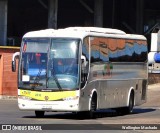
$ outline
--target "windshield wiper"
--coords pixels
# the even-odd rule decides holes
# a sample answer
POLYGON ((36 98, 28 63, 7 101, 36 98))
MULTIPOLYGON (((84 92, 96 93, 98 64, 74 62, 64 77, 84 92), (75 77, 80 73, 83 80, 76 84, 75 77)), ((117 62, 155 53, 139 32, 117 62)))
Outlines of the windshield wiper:
POLYGON ((59 90, 62 90, 62 88, 55 74, 53 73, 55 72, 52 72, 52 76, 59 90))
MULTIPOLYGON (((62 91, 62 88, 55 74, 53 73, 55 72, 52 72, 52 76, 59 90, 62 91)), ((48 87, 48 82, 50 77, 48 77, 47 80, 47 85, 48 87)))
POLYGON ((33 86, 31 88, 34 90, 36 88, 36 84, 38 86, 40 79, 41 81, 40 77, 42 70, 42 68, 39 68, 39 71, 35 79, 34 78, 33 86))
MULTIPOLYGON (((52 71, 50 72, 52 72, 52 76, 59 90, 62 91, 62 88, 54 72, 54 67, 52 67, 52 71)), ((48 81, 50 77, 48 77, 47 80, 47 84, 48 86, 48 81)))

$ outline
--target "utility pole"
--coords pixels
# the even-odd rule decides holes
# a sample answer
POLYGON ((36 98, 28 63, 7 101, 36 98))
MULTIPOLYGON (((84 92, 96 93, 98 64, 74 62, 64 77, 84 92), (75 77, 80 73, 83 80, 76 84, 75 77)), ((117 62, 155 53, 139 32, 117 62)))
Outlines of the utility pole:
POLYGON ((99 27, 103 27, 103 0, 94 0, 94 26, 99 27))
POLYGON ((51 0, 47 1, 49 2, 48 6, 49 4, 48 11, 48 28, 58 29, 57 28, 57 21, 58 7, 58 0, 51 0))
POLYGON ((144 0, 136 0, 136 8, 137 6, 136 13, 136 33, 141 34, 143 34, 143 20, 144 6, 144 0))
POLYGON ((0 1, 0 45, 2 45, 6 46, 7 44, 7 9, 8 11, 7 7, 8 9, 7 2, 9 1, 5 0, 2 0, 4 1, 0 1))

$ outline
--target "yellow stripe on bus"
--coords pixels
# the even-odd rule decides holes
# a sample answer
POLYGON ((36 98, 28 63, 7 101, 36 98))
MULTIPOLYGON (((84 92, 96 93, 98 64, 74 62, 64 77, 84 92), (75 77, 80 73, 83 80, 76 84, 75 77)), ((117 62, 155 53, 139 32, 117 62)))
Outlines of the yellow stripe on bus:
POLYGON ((46 101, 47 99, 47 101, 62 100, 63 98, 72 97, 76 97, 76 91, 68 91, 52 92, 42 92, 38 91, 24 90, 19 90, 20 94, 19 92, 19 96, 24 96, 28 97, 32 99, 46 101))

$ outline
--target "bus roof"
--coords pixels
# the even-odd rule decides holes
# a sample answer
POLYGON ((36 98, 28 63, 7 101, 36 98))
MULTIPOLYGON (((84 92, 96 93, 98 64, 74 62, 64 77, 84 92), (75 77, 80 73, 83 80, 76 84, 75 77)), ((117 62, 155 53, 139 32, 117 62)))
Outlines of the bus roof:
POLYGON ((32 31, 27 33, 22 37, 24 38, 28 38, 37 37, 35 38, 42 37, 57 37, 74 38, 81 38, 81 39, 85 37, 86 36, 97 36, 106 37, 117 38, 134 39, 146 40, 146 38, 142 35, 131 34, 127 34, 123 31, 116 29, 106 28, 90 27, 68 27, 68 28, 53 30, 55 29, 48 29, 36 31, 32 31))

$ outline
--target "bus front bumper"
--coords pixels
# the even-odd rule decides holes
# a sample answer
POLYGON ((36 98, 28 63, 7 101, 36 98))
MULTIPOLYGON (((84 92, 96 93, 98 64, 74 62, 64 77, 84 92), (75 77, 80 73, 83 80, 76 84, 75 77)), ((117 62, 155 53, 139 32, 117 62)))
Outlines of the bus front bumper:
POLYGON ((34 110, 47 111, 61 111, 74 112, 79 111, 79 100, 75 100, 59 101, 38 101, 30 100, 22 99, 18 99, 18 105, 20 110, 31 110, 36 111, 34 110))

